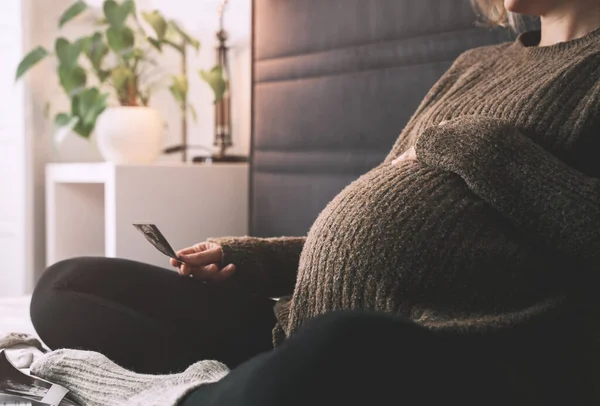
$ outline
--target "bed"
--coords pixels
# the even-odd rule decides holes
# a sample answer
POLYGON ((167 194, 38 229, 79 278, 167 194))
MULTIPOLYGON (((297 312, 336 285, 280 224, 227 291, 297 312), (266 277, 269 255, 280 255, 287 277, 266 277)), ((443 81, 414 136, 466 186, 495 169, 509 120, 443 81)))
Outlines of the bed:
MULTIPOLYGON (((470 48, 511 40, 515 37, 506 30, 479 28, 468 0, 255 0, 253 4, 252 121, 250 188, 250 232, 257 236, 304 235, 320 211, 343 187, 378 164, 383 158, 427 91, 459 54, 470 48)), ((35 334, 29 318, 29 297, 0 300, 0 333, 12 331, 35 334)))
POLYGON ((0 299, 0 335, 11 332, 19 332, 34 335, 36 334, 29 316, 29 305, 31 297, 29 296, 23 296, 25 297, 9 298, 0 299))

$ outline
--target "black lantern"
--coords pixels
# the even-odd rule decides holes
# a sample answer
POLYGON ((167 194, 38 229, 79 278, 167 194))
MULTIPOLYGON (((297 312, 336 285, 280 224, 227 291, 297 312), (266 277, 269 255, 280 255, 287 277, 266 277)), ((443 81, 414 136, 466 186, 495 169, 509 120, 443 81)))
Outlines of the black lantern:
POLYGON ((217 33, 217 38, 219 42, 217 49, 217 64, 221 69, 224 81, 226 84, 226 89, 221 99, 215 103, 215 135, 214 144, 218 149, 216 156, 225 156, 227 148, 232 147, 231 126, 231 108, 230 85, 230 79, 228 59, 228 49, 226 42, 228 35, 222 27, 217 33))
POLYGON ((194 157, 193 162, 205 162, 209 160, 216 162, 244 162, 248 161, 248 157, 244 156, 232 155, 226 153, 227 149, 233 145, 232 138, 231 113, 231 95, 230 76, 228 56, 229 49, 227 43, 228 35, 224 28, 224 12, 230 0, 223 0, 220 5, 218 10, 219 18, 219 29, 216 34, 218 42, 216 49, 216 64, 220 69, 226 86, 225 91, 221 99, 215 102, 215 118, 214 141, 214 146, 217 147, 217 152, 209 157, 194 157))

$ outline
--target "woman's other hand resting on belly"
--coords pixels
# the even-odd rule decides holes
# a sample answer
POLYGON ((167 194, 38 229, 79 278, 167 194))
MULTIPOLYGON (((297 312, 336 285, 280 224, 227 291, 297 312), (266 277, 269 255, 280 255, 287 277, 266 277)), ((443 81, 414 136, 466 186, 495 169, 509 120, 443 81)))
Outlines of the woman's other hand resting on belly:
POLYGON ((234 264, 229 264, 221 268, 221 263, 223 259, 223 254, 221 246, 213 242, 201 242, 177 252, 177 256, 185 263, 181 264, 173 259, 170 260, 171 265, 179 268, 179 273, 186 276, 190 275, 201 280, 213 282, 223 282, 233 275, 236 269, 234 264))
MULTIPOLYGON (((413 146, 406 151, 400 156, 392 161, 390 165, 397 165, 403 162, 413 161, 417 161, 418 159, 416 152, 415 147, 413 146)), ((442 126, 448 123, 449 122, 448 120, 444 120, 438 124, 438 126, 442 126)))
POLYGON ((391 165, 397 165, 403 162, 414 161, 412 160, 417 160, 416 152, 414 147, 412 147, 409 149, 400 156, 392 161, 391 165))

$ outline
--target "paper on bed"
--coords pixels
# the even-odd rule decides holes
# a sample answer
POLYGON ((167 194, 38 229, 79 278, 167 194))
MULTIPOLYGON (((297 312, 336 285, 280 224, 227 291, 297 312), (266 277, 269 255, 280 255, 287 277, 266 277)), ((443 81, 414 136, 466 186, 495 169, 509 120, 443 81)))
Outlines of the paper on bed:
POLYGON ((17 400, 25 404, 29 404, 33 406, 76 406, 76 404, 65 398, 68 392, 66 388, 34 376, 28 375, 22 372, 12 364, 6 355, 6 353, 3 349, 0 353, 0 394, 7 405, 15 404, 17 400))

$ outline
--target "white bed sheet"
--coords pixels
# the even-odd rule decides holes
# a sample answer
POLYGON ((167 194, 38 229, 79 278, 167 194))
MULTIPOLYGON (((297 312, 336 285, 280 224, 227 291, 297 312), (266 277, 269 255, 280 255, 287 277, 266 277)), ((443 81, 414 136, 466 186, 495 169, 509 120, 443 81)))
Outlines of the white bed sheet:
POLYGON ((8 298, 0 298, 0 334, 4 334, 13 332, 22 333, 27 333, 38 337, 32 325, 29 313, 29 305, 31 300, 31 296, 22 296, 24 297, 8 298))

